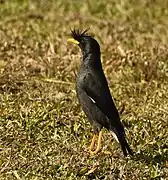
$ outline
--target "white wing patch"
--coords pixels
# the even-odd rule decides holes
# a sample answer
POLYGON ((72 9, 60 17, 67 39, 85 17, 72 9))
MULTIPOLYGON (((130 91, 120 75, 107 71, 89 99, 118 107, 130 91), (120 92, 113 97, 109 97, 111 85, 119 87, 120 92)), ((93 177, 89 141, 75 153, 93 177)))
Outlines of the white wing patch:
POLYGON ((91 100, 93 103, 97 103, 89 96, 88 96, 91 100))

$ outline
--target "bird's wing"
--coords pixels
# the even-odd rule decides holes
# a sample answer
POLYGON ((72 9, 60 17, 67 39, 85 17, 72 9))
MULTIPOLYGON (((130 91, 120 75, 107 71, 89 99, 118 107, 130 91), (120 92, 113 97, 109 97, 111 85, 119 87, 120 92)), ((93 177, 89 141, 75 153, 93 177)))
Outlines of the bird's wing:
POLYGON ((110 93, 107 82, 104 75, 100 77, 101 76, 95 76, 91 74, 88 74, 86 78, 85 80, 84 78, 84 90, 89 97, 92 101, 107 117, 111 119, 116 119, 118 122, 119 115, 110 93))

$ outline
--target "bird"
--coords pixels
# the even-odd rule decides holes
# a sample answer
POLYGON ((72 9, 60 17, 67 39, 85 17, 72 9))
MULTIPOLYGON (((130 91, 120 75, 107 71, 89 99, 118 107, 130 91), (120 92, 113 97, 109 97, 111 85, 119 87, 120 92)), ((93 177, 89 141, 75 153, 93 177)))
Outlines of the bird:
POLYGON ((95 155, 99 152, 101 148, 102 136, 102 128, 106 128, 116 140, 120 145, 124 156, 130 155, 133 156, 133 152, 128 143, 126 137, 125 131, 120 119, 119 113, 116 107, 113 99, 111 95, 107 80, 103 71, 101 60, 101 53, 99 43, 90 35, 88 35, 88 29, 83 31, 75 28, 72 30, 71 28, 71 37, 67 41, 74 44, 78 45, 81 50, 82 54, 82 58, 80 67, 76 79, 76 91, 78 100, 91 125, 92 125, 94 134, 91 143, 89 147, 89 151, 91 155, 95 155), (94 148, 96 139, 98 137, 97 143, 97 147, 94 148))

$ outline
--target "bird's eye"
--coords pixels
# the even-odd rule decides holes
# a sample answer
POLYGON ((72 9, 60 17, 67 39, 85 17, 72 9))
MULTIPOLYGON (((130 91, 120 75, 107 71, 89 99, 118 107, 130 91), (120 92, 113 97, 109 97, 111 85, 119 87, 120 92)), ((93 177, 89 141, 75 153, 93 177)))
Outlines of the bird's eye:
POLYGON ((84 44, 85 43, 84 39, 81 39, 81 43, 84 44))

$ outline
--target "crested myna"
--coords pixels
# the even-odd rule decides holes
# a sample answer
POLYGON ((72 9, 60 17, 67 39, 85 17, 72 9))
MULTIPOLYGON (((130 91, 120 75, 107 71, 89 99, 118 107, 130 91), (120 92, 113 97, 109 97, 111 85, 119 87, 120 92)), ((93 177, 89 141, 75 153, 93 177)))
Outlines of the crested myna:
POLYGON ((78 75, 77 76, 76 87, 77 95, 79 102, 89 121, 93 127, 94 131, 94 134, 89 150, 91 154, 96 154, 100 150, 102 133, 101 129, 104 127, 110 131, 111 133, 120 144, 123 152, 126 157, 128 152, 131 156, 133 153, 129 146, 127 142, 125 133, 124 128, 120 120, 119 114, 117 109, 113 101, 104 72, 103 71, 101 63, 101 56, 100 47, 97 41, 92 37, 86 34, 87 30, 83 32, 75 29, 71 31, 72 38, 68 39, 68 41, 77 44, 80 48, 82 52, 83 57, 78 75), (98 135, 98 142, 97 147, 94 152, 93 149, 97 135, 98 135))

